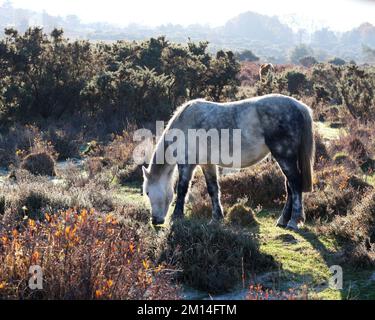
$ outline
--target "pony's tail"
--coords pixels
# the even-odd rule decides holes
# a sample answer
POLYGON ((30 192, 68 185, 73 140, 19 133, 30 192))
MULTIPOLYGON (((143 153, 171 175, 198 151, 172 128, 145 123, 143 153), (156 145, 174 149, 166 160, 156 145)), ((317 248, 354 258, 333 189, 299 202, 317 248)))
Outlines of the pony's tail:
POLYGON ((315 149, 315 142, 313 128, 313 122, 311 112, 307 106, 300 107, 304 118, 303 129, 299 151, 298 160, 299 168, 301 172, 302 182, 302 192, 311 192, 313 189, 313 169, 315 149))

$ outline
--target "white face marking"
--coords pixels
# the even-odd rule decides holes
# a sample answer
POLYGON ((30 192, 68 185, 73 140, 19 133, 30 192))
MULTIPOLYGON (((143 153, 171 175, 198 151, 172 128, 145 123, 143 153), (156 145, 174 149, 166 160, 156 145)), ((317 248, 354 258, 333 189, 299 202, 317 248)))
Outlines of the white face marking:
POLYGON ((165 222, 165 218, 168 212, 171 203, 173 199, 173 188, 166 183, 164 178, 159 180, 161 181, 151 182, 145 178, 143 188, 144 194, 148 200, 150 204, 151 208, 152 218, 157 224, 162 224, 165 222))

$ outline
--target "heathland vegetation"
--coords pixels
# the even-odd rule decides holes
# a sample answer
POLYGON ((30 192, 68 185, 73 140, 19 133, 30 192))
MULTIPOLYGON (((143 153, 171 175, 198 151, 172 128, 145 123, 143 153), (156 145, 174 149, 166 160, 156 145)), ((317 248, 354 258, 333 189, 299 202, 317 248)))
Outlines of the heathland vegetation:
POLYGON ((375 234, 375 91, 375 68, 337 60, 322 64, 306 58, 306 65, 275 65, 275 70, 260 81, 258 62, 239 62, 231 51, 207 52, 207 43, 175 44, 162 37, 139 42, 93 43, 86 41, 68 41, 61 30, 53 30, 49 36, 36 27, 23 34, 8 28, 0 47, 0 298, 133 299, 183 298, 190 287, 206 294, 227 293, 242 287, 248 299, 349 298, 374 298, 375 234), (187 100, 199 97, 224 102, 275 92, 295 96, 314 108, 316 145, 314 192, 305 196, 307 224, 299 233, 276 228, 274 222, 285 194, 283 176, 272 158, 252 168, 221 175, 222 198, 226 216, 223 225, 207 225, 211 209, 201 172, 197 171, 187 203, 187 220, 155 230, 149 223, 150 215, 141 195, 142 170, 133 163, 133 132, 140 127, 153 128, 154 120, 167 120, 176 108, 187 100), (38 291, 28 290, 29 266, 39 264, 44 271, 45 287, 38 291), (327 288, 330 265, 341 265, 344 270, 344 290, 335 290, 327 288))

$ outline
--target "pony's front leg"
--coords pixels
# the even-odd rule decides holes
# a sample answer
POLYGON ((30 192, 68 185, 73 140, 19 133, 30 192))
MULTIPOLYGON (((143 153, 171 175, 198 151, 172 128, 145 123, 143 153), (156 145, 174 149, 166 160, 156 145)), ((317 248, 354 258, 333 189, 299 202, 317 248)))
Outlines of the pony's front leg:
POLYGON ((178 180, 177 191, 177 196, 176 205, 173 214, 172 218, 175 220, 175 219, 179 219, 184 217, 184 210, 185 200, 188 190, 190 182, 191 179, 196 165, 178 165, 179 176, 178 180))
POLYGON ((218 174, 216 165, 203 165, 205 166, 201 166, 204 174, 207 186, 207 189, 211 199, 212 203, 213 215, 212 217, 213 221, 219 221, 223 220, 224 217, 222 207, 220 201, 220 190, 217 176, 218 174))

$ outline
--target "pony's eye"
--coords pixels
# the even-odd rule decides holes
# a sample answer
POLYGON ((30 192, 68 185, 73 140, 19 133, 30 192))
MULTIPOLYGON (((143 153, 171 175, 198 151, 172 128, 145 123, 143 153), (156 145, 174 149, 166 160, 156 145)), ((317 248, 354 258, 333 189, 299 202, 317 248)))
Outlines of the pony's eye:
POLYGON ((146 195, 149 196, 149 192, 147 192, 146 195))

